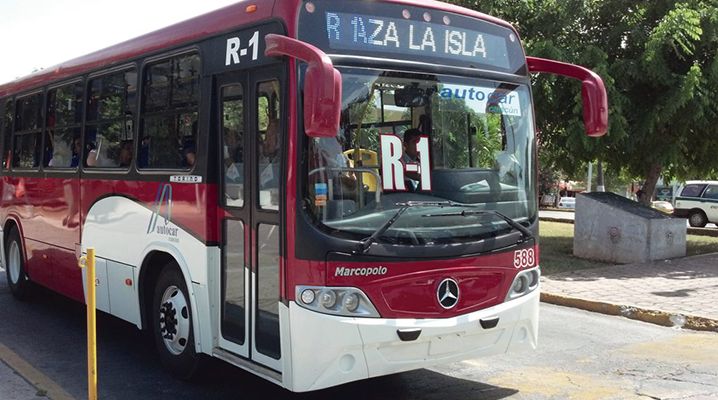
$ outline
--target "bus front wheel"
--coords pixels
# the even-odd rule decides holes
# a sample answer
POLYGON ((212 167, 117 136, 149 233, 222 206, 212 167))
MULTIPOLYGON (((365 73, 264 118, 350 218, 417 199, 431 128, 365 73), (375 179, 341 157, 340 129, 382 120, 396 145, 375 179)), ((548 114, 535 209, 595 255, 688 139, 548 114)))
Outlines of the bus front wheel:
POLYGON ((25 270, 25 262, 24 258, 21 238, 17 228, 12 228, 8 236, 8 240, 6 244, 6 252, 5 256, 6 262, 6 271, 8 284, 12 295, 17 299, 22 300, 26 299, 28 295, 30 283, 25 270))
POLYGON ((182 380, 191 380, 197 376, 199 369, 200 356, 195 350, 191 308, 188 292, 183 275, 173 262, 163 268, 156 285, 153 298, 153 334, 160 359, 164 367, 175 377, 182 380))

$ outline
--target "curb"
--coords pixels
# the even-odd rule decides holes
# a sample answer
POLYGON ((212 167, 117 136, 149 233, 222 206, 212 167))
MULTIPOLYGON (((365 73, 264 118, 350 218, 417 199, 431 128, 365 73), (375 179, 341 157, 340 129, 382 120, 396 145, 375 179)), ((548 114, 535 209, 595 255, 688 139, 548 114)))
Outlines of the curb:
POLYGON ((540 217, 539 219, 540 221, 553 222, 569 224, 574 224, 574 220, 564 218, 546 217, 540 217))
MULTIPOLYGON (((687 234, 701 236, 718 237, 718 229, 708 228, 697 228, 687 227, 687 234)), ((576 222, 573 220, 564 218, 548 217, 540 217, 539 220, 541 221, 563 223, 569 224, 573 224, 576 222)))
POLYGON ((690 234, 694 235, 703 236, 718 237, 718 229, 698 228, 687 228, 687 233, 690 234))
POLYGON ((541 302, 580 309, 609 315, 622 316, 626 318, 668 327, 677 327, 699 331, 718 332, 718 320, 708 318, 656 310, 651 310, 625 305, 619 305, 611 303, 570 297, 551 293, 542 292, 540 295, 541 302))

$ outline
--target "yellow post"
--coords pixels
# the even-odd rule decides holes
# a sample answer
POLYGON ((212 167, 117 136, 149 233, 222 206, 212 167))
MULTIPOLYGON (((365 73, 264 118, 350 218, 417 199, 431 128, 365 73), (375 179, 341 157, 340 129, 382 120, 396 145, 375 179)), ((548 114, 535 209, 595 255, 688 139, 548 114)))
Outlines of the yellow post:
POLYGON ((87 256, 80 257, 79 266, 82 268, 87 266, 86 275, 87 301, 87 332, 88 338, 87 343, 88 365, 88 400, 97 400, 97 368, 96 345, 96 307, 95 264, 95 252, 94 248, 87 248, 87 256))

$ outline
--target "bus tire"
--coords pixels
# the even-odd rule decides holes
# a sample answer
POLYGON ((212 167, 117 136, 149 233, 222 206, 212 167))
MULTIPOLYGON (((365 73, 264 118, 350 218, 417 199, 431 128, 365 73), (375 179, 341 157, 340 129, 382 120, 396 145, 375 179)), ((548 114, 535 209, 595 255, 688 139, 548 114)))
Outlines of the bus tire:
POLYGON ((690 213, 688 217, 689 223, 691 227, 697 227, 701 228, 705 227, 708 221, 706 215, 700 210, 695 210, 690 213))
POLYGON ((14 226, 10 231, 6 245, 6 252, 5 256, 6 262, 6 269, 7 281, 12 295, 19 300, 26 300, 29 294, 31 284, 25 270, 25 263, 22 243, 18 229, 14 226))
POLYGON ((197 377, 199 369, 200 357, 195 351, 191 306, 189 300, 189 293, 183 276, 175 263, 168 263, 161 272, 156 285, 153 297, 152 330, 161 363, 175 378, 183 380, 191 380, 197 377))

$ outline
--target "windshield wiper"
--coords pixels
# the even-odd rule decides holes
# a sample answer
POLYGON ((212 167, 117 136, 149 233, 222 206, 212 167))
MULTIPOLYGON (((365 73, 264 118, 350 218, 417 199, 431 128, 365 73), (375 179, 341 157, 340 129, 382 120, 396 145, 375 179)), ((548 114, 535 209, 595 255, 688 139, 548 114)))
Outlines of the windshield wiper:
MULTIPOLYGON (((495 210, 464 210, 460 212, 437 214, 430 214, 422 215, 422 217, 435 217, 458 216, 465 216, 463 217, 479 215, 494 215, 500 218, 513 228, 520 232, 522 235, 521 241, 524 242, 535 238, 534 237, 531 231, 513 219, 495 210)), ((477 207, 476 205, 448 202, 450 206, 463 207, 477 207)))
POLYGON ((412 207, 442 207, 451 206, 450 202, 411 201, 403 203, 395 203, 395 205, 400 207, 396 214, 375 231, 372 235, 362 240, 360 243, 358 251, 360 253, 365 253, 370 247, 380 237, 397 221, 406 210, 412 207))

